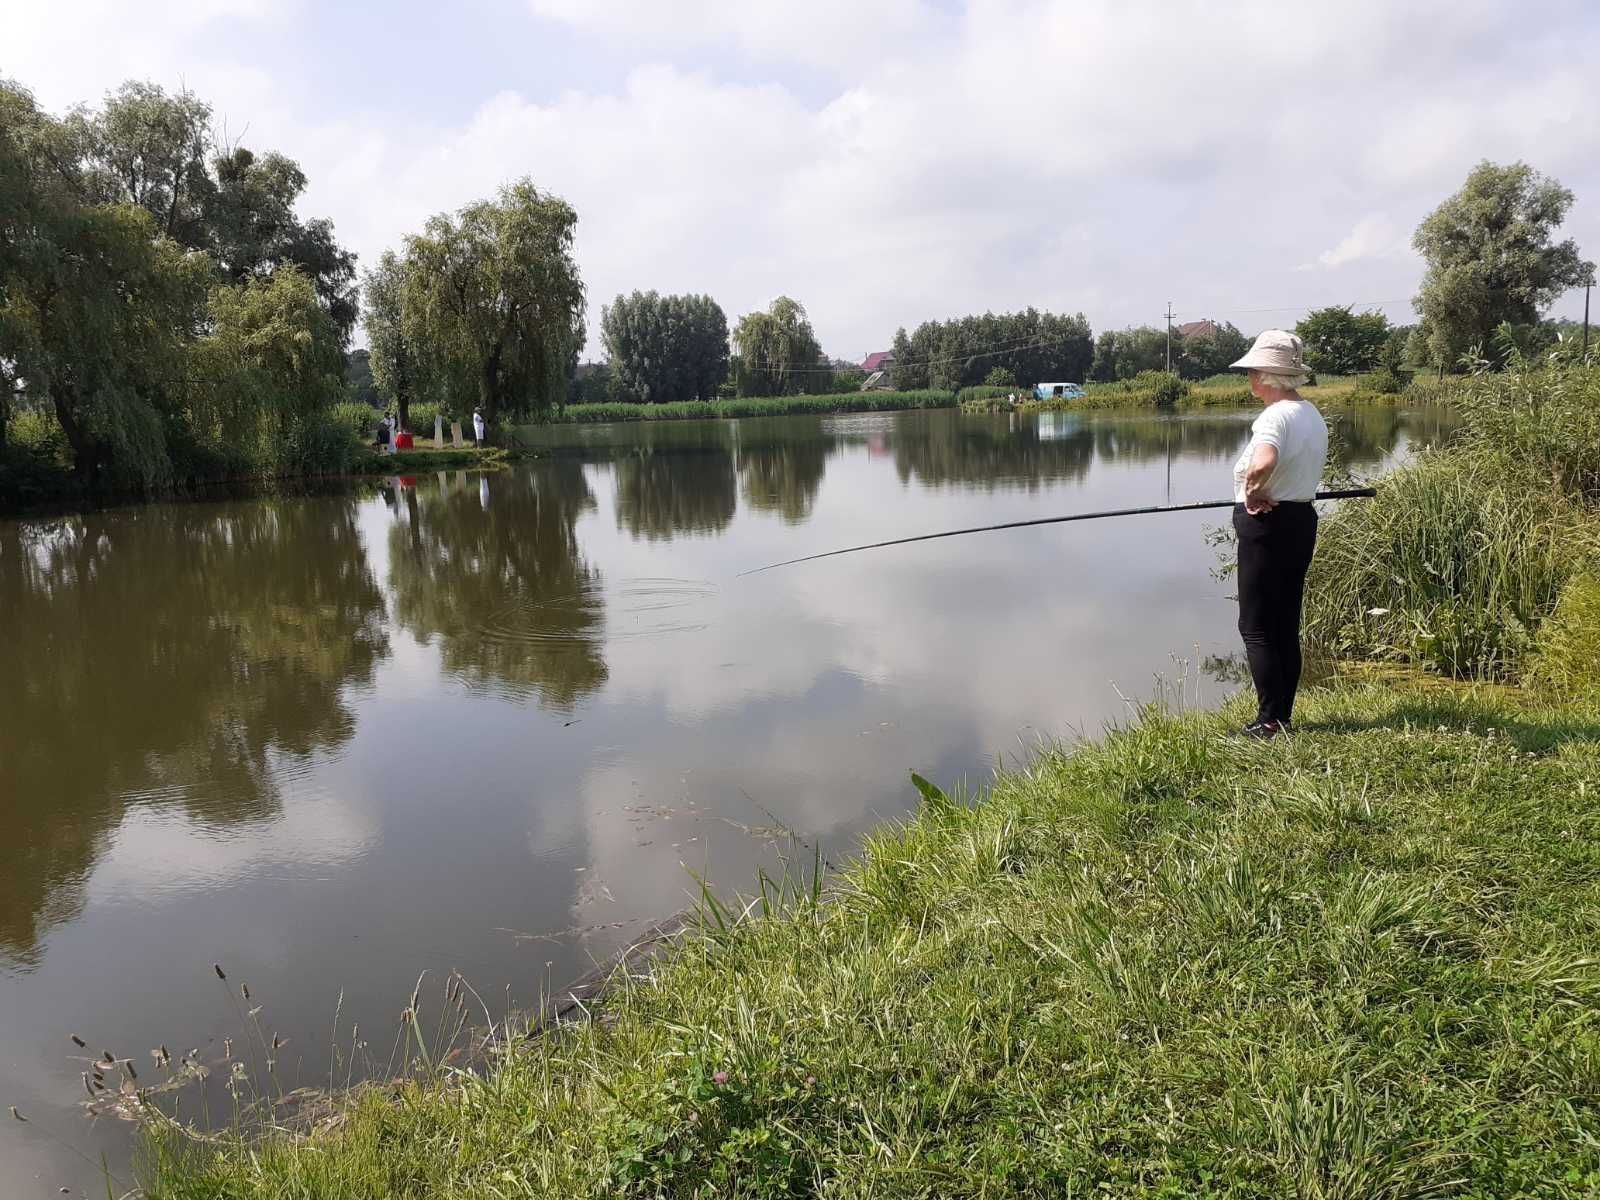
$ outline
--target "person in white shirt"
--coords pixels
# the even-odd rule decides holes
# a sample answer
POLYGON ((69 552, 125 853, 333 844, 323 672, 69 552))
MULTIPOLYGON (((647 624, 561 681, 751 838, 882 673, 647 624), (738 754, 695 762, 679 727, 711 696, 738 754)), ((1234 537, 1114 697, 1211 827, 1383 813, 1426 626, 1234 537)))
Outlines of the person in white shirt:
POLYGON ((1289 730, 1302 668, 1300 628, 1304 588, 1315 545, 1318 518, 1313 502, 1319 487, 1328 444, 1327 424, 1315 406, 1300 396, 1297 389, 1308 382, 1301 338, 1282 330, 1266 330, 1232 367, 1247 369, 1252 393, 1265 407, 1251 427, 1251 437, 1233 469, 1235 504, 1233 519, 1238 549, 1239 627, 1258 700, 1257 718, 1244 729, 1251 736, 1269 738, 1289 730))
POLYGON ((476 442, 480 447, 484 444, 486 435, 486 424, 485 419, 480 409, 475 409, 472 416, 472 421, 476 442))

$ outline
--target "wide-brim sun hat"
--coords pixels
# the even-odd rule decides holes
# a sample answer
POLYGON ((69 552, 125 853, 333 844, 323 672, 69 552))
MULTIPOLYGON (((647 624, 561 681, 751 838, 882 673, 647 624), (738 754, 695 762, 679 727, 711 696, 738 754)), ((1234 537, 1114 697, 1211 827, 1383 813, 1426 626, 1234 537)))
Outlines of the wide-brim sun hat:
POLYGON ((1306 374, 1303 341, 1297 335, 1283 330, 1269 329, 1259 335, 1248 352, 1230 365, 1230 369, 1254 369, 1272 374, 1295 375, 1306 374))

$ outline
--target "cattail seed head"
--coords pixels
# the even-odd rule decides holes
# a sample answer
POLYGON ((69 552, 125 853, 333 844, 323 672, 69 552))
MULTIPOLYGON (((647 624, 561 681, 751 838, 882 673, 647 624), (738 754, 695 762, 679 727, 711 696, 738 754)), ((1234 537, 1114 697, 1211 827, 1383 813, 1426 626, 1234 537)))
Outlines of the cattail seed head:
POLYGON ((89 1097, 93 1100, 95 1093, 87 1072, 82 1072, 82 1080, 84 1088, 89 1097))
POLYGON ((107 1064, 115 1064, 115 1057, 108 1051, 103 1051, 103 1061, 107 1064))
POLYGON ((218 978, 225 981, 227 977, 220 964, 214 963, 213 968, 218 978))
POLYGON ((85 1048, 86 1044, 83 1039, 75 1034, 69 1035, 72 1042, 80 1048, 85 1048))
POLYGON ((21 1114, 14 1104, 8 1107, 10 1115, 16 1120, 20 1122, 27 1123, 27 1118, 21 1114))
POLYGON ((250 992, 246 983, 241 983, 240 987, 243 998, 248 1002, 250 999, 250 992))
POLYGON ((130 1079, 137 1081, 138 1076, 130 1059, 123 1065, 125 1070, 130 1079))

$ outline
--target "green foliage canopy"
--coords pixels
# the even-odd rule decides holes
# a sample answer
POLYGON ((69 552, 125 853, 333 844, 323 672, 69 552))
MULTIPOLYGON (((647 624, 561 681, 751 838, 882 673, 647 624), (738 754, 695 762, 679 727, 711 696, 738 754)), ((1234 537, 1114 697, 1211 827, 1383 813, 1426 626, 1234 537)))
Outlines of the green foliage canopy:
POLYGON ((1251 341, 1230 322, 1224 322, 1183 338, 1174 330, 1174 362, 1183 378, 1191 380, 1204 379, 1227 371, 1233 363, 1248 350, 1251 341))
POLYGON ((418 365, 409 340, 411 335, 406 325, 405 300, 405 264, 393 251, 384 251, 376 266, 363 275, 363 289, 366 306, 365 321, 373 383, 384 403, 395 405, 402 429, 410 426, 410 406, 415 394, 418 365))
POLYGON ((572 252, 576 213, 563 199, 538 191, 529 179, 502 188, 496 199, 468 205, 453 217, 443 213, 428 220, 423 232, 407 239, 402 305, 422 369, 438 389, 440 399, 464 409, 477 402, 490 425, 503 415, 540 413, 562 402, 574 360, 584 341, 584 289, 572 252))
POLYGON ((780 296, 763 312, 751 313, 741 317, 731 336, 739 357, 734 373, 739 396, 774 396, 804 393, 820 378, 823 367, 821 349, 803 306, 787 296, 780 296))
POLYGON ((1351 305, 1326 307, 1310 311, 1294 328, 1304 342, 1307 364, 1316 373, 1347 375, 1370 371, 1379 365, 1392 330, 1386 316, 1382 312, 1354 313, 1351 305))
POLYGON ((1595 264, 1583 259, 1574 240, 1552 240, 1574 200, 1573 192, 1521 162, 1503 166, 1485 161, 1472 170, 1462 188, 1433 211, 1417 228, 1412 244, 1428 264, 1415 304, 1421 316, 1431 362, 1453 369, 1474 346, 1487 346, 1495 329, 1503 323, 1531 326, 1561 293, 1592 278, 1595 264))
MULTIPOLYGON (((1104 331, 1095 345, 1090 375, 1096 382, 1103 382, 1130 379, 1144 371, 1164 371, 1167 363, 1168 347, 1168 332, 1148 325, 1116 331, 1104 331)), ((1174 364, 1181 362, 1182 337, 1173 329, 1171 336, 1171 353, 1174 364)))
POLYGON ((269 275, 281 267, 294 267, 309 277, 343 340, 347 340, 358 315, 354 255, 338 245, 329 220, 302 221, 293 210, 308 181, 297 163, 278 153, 257 154, 239 145, 223 146, 213 130, 211 107, 186 90, 171 94, 149 82, 129 81, 107 95, 98 111, 79 105, 62 124, 73 155, 81 162, 77 174, 79 199, 90 204, 130 204, 149 211, 158 232, 187 249, 206 251, 232 283, 269 275))
POLYGON ((211 331, 194 346, 190 411, 195 434, 224 454, 242 454, 246 461, 271 474, 308 466, 294 461, 310 438, 323 436, 319 425, 343 395, 343 354, 334 320, 322 306, 310 278, 292 268, 236 286, 218 286, 211 291, 206 310, 211 331))
POLYGON ((1082 313, 1069 316, 1029 308, 1018 313, 976 315, 942 322, 925 322, 909 335, 901 328, 894 339, 891 378, 897 391, 930 388, 950 390, 981 384, 996 368, 1010 371, 1014 382, 1028 388, 1041 381, 1083 381, 1090 370, 1094 347, 1089 321, 1082 313))
POLYGON ((653 291, 620 295, 602 310, 602 339, 610 361, 617 399, 648 403, 658 403, 712 398, 729 371, 728 325, 722 308, 708 295, 661 295, 653 291))

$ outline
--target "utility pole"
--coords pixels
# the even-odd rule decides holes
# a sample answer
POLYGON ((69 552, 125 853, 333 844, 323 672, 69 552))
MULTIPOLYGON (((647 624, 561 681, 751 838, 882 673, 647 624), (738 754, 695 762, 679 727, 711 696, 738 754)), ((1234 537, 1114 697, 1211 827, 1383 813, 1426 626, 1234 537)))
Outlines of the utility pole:
POLYGON ((1166 370, 1169 374, 1172 369, 1171 357, 1172 311, 1171 301, 1169 300, 1166 313, 1166 370))

